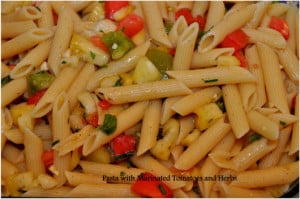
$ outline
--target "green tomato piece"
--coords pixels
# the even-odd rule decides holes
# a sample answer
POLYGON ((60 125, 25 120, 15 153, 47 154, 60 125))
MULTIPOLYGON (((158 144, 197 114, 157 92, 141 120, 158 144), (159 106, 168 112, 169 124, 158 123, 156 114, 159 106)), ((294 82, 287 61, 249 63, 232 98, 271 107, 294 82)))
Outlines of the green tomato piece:
POLYGON ((118 59, 122 57, 129 51, 133 48, 134 48, 134 45, 132 41, 121 31, 114 31, 116 32, 112 32, 105 34, 102 38, 102 39, 106 46, 108 46, 109 50, 111 54, 112 59, 118 59))
POLYGON ((160 73, 164 75, 167 70, 171 70, 172 69, 173 59, 171 55, 167 52, 157 49, 153 49, 155 48, 148 50, 147 54, 146 55, 149 59, 157 68, 160 72, 160 73))
POLYGON ((32 95, 41 90, 44 89, 48 88, 53 81, 55 77, 49 73, 45 71, 41 71, 34 74, 31 74, 27 76, 28 89, 29 95, 32 95))

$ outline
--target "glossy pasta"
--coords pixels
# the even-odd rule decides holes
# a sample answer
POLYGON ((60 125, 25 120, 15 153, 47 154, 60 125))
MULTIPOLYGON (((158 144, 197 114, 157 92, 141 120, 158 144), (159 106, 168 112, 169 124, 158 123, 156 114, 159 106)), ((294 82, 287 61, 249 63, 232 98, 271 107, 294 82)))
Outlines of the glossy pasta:
POLYGON ((299 178, 299 8, 291 2, 222 1, 69 1, 1 2, 1 185, 3 197, 121 197, 125 198, 140 197, 213 197, 279 197, 285 194, 299 178))

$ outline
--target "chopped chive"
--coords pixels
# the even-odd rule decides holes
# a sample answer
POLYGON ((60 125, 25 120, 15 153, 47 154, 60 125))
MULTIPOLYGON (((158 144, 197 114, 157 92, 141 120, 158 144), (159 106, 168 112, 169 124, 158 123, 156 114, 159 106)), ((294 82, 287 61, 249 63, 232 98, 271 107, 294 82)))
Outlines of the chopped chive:
POLYGON ((219 80, 217 79, 209 79, 207 80, 203 79, 204 82, 207 83, 217 82, 219 80))
POLYGON ((259 140, 262 136, 260 134, 254 133, 255 134, 250 135, 249 140, 250 143, 255 142, 253 141, 259 140))
POLYGON ((66 64, 67 63, 64 59, 61 63, 62 64, 66 64))
POLYGON ((114 86, 117 87, 118 86, 122 86, 122 77, 120 75, 119 78, 115 83, 114 86))
POLYGON ((125 176, 126 174, 126 172, 122 171, 120 172, 120 176, 125 176))
POLYGON ((90 51, 90 55, 92 59, 95 59, 96 55, 94 52, 90 51))
POLYGON ((4 77, 1 79, 1 87, 5 85, 11 81, 13 79, 9 76, 11 75, 8 75, 4 77))
POLYGON ((167 193, 165 189, 161 183, 160 184, 159 182, 158 187, 160 191, 163 195, 166 195, 167 193))
POLYGON ((56 141, 52 142, 51 146, 53 147, 61 141, 59 140, 54 140, 56 141))
POLYGON ((41 12, 41 11, 40 7, 36 6, 36 9, 41 12))
POLYGON ((108 135, 112 134, 115 130, 117 126, 117 120, 116 116, 109 114, 105 114, 104 119, 103 125, 99 125, 98 128, 100 130, 104 133, 108 135))
POLYGON ((280 125, 282 126, 286 126, 288 124, 286 122, 282 121, 280 121, 280 125))

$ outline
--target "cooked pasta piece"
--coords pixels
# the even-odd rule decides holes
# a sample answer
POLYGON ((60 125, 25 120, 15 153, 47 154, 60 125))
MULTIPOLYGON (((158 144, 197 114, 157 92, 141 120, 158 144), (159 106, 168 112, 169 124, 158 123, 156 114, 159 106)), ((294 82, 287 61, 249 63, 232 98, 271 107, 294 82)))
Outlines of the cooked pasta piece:
POLYGON ((141 132, 139 143, 137 150, 137 156, 141 155, 153 147, 156 143, 156 138, 158 134, 159 130, 160 119, 161 109, 162 104, 161 100, 152 100, 154 101, 150 101, 143 118, 143 122, 141 132))
POLYGON ((135 102, 145 100, 150 100, 167 97, 171 97, 181 95, 186 95, 191 93, 191 90, 187 87, 182 82, 177 80, 169 79, 170 80, 165 80, 150 82, 149 83, 137 84, 126 86, 117 87, 101 88, 96 89, 96 93, 103 95, 106 100, 113 104, 119 104, 131 102, 135 102), (164 88, 163 90, 160 88, 164 88))
POLYGON ((167 71, 167 74, 176 79, 181 81, 190 88, 200 87, 204 87, 208 86, 228 84, 256 82, 256 78, 247 70, 240 67, 233 66, 229 66, 227 67, 214 67, 210 68, 193 70, 173 71, 167 71))
POLYGON ((37 44, 50 38, 53 34, 51 30, 43 28, 35 28, 29 30, 6 42, 2 43, 1 48, 2 48, 1 55, 2 59, 9 58, 10 58, 29 49, 33 47, 37 44))
POLYGON ((248 121, 244 107, 241 100, 237 85, 231 84, 230 84, 222 86, 222 91, 225 105, 227 112, 229 121, 231 125, 233 131, 236 137, 236 138, 240 138, 246 134, 249 130, 250 129, 248 121))
POLYGON ((209 30, 201 39, 198 46, 198 51, 201 52, 205 52, 217 46, 225 37, 228 33, 230 33, 246 24, 251 18, 252 17, 257 6, 256 4, 252 4, 250 5, 245 7, 236 12, 232 13, 232 14, 225 18, 216 25, 209 30))
POLYGON ((289 113, 288 103, 285 96, 286 96, 286 91, 280 70, 278 58, 274 51, 269 47, 266 45, 262 43, 258 43, 257 46, 258 51, 262 67, 263 74, 266 88, 267 96, 269 101, 268 103, 269 107, 275 107, 279 109, 282 113, 289 113))
POLYGON ((232 182, 231 185, 234 186, 245 188, 257 188, 271 186, 276 185, 280 185, 293 182, 295 180, 296 180, 299 175, 298 170, 299 172, 299 162, 297 161, 295 162, 289 163, 284 165, 263 169, 257 169, 253 170, 245 171, 242 172, 237 175, 237 180, 232 182), (276 178, 273 177, 276 176, 276 178), (259 179, 261 180, 256 180, 259 179))
POLYGON ((49 68, 53 73, 56 77, 61 71, 60 65, 61 61, 62 55, 67 49, 71 40, 73 29, 74 24, 73 23, 71 17, 68 12, 64 11, 66 10, 61 10, 58 14, 59 18, 57 24, 57 28, 55 32, 53 40, 49 54, 48 62, 49 68))
POLYGON ((149 34, 151 37, 152 38, 157 41, 168 47, 172 47, 172 44, 169 39, 165 31, 162 17, 161 16, 157 2, 149 2, 143 1, 141 3, 147 26, 148 26, 149 34), (155 23, 152 23, 152 21, 155 21, 155 23))
POLYGON ((221 118, 214 124, 209 128, 196 140, 186 149, 176 162, 175 161, 174 167, 181 170, 187 170, 189 169, 196 164, 203 158, 204 158, 211 149, 228 133, 231 128, 229 124, 223 122, 223 118, 221 118))
POLYGON ((37 27, 35 23, 31 20, 27 20, 27 21, 7 22, 5 22, 1 24, 1 38, 4 39, 12 38, 17 36, 29 30, 37 27))

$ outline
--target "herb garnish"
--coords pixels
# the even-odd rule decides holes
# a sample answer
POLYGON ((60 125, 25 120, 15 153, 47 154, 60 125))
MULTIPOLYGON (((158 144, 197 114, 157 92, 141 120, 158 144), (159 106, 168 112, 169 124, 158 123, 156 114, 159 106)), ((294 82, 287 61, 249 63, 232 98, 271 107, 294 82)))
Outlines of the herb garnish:
POLYGON ((94 52, 90 51, 90 55, 93 60, 95 59, 96 55, 94 52))
POLYGON ((103 125, 99 125, 98 128, 100 130, 104 132, 104 133, 108 135, 112 134, 115 130, 117 126, 117 120, 116 116, 109 114, 105 114, 103 125))
POLYGON ((217 79, 207 79, 209 80, 202 79, 205 83, 209 83, 216 82, 219 80, 217 79))

